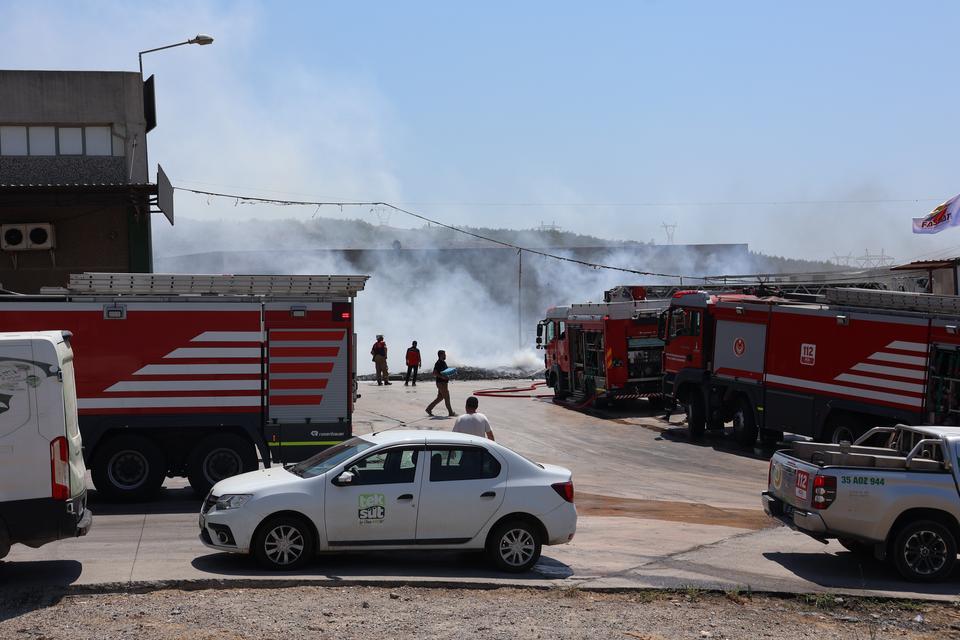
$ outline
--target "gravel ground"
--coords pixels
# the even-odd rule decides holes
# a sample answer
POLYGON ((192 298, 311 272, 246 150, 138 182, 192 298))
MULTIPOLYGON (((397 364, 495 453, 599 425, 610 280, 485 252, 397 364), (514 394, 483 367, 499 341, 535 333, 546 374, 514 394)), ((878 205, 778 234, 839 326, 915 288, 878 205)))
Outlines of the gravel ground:
POLYGON ((0 638, 96 640, 131 638, 146 640, 184 638, 204 640, 239 639, 304 640, 366 638, 546 639, 588 639, 609 638, 657 640, 679 638, 867 639, 878 638, 960 638, 960 605, 844 598, 826 595, 781 598, 740 593, 670 592, 594 593, 573 589, 544 591, 507 588, 487 590, 426 588, 330 587, 292 587, 279 589, 164 590, 142 593, 53 595, 0 592, 0 638))

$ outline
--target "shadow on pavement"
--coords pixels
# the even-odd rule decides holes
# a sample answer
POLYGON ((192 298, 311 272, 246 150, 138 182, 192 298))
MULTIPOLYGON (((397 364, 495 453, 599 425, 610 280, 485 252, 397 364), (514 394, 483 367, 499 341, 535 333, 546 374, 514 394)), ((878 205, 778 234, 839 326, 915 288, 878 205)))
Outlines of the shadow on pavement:
POLYGON ((94 489, 88 491, 88 504, 94 515, 130 515, 147 513, 154 514, 199 513, 202 501, 190 487, 172 488, 165 487, 158 493, 157 497, 148 502, 117 502, 106 499, 94 489))
POLYGON ((28 612, 57 604, 63 595, 63 589, 71 585, 81 576, 82 564, 74 560, 42 560, 40 561, 0 561, 0 622, 23 615, 28 612))
POLYGON ((660 432, 660 440, 693 446, 708 447, 720 452, 752 459, 768 461, 776 451, 789 447, 793 441, 806 439, 787 433, 781 442, 769 445, 758 443, 752 446, 745 446, 738 443, 732 436, 726 428, 722 431, 718 430, 707 431, 702 437, 690 439, 686 426, 671 425, 663 420, 664 427, 660 432))
POLYGON ((801 578, 827 588, 858 589, 881 591, 910 592, 929 595, 957 595, 957 581, 960 576, 959 567, 948 581, 928 584, 903 581, 898 575, 892 565, 869 558, 865 558, 851 552, 829 553, 805 553, 767 552, 762 555, 767 559, 777 563, 801 578))
POLYGON ((191 563, 196 570, 223 576, 281 578, 301 577, 314 578, 323 578, 334 581, 376 577, 390 579, 416 578, 424 580, 435 579, 439 580, 471 578, 525 580, 563 579, 573 575, 573 570, 567 565, 557 560, 543 556, 531 572, 523 574, 506 574, 492 569, 481 552, 378 552, 323 554, 299 571, 279 572, 261 570, 250 557, 225 553, 214 553, 195 558, 191 563))

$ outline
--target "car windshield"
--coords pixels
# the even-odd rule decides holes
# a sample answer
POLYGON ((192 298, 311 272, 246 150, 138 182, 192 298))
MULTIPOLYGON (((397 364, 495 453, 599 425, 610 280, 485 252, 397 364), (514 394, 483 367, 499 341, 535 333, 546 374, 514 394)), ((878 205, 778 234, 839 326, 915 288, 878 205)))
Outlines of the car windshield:
POLYGON ((307 459, 288 468, 290 472, 302 477, 309 478, 323 474, 341 463, 374 446, 375 444, 361 438, 355 437, 327 449, 307 459))

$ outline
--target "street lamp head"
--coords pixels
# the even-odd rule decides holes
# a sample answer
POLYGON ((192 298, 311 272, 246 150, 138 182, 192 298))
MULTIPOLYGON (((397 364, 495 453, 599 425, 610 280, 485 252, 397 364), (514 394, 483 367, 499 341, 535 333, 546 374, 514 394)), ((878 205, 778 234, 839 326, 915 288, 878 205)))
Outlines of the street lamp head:
POLYGON ((188 41, 191 44, 206 45, 213 44, 214 38, 207 34, 197 34, 196 36, 188 41))

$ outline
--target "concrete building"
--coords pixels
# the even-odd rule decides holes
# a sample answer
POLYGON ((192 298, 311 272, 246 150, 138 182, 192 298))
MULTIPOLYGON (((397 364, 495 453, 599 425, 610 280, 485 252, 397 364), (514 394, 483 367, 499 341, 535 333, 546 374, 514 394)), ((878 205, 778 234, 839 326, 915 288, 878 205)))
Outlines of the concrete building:
POLYGON ((4 289, 26 293, 35 292, 44 286, 63 286, 70 273, 85 271, 152 272, 151 213, 159 189, 148 177, 146 134, 153 125, 152 95, 144 101, 144 84, 137 72, 0 71, 0 284, 4 289))

